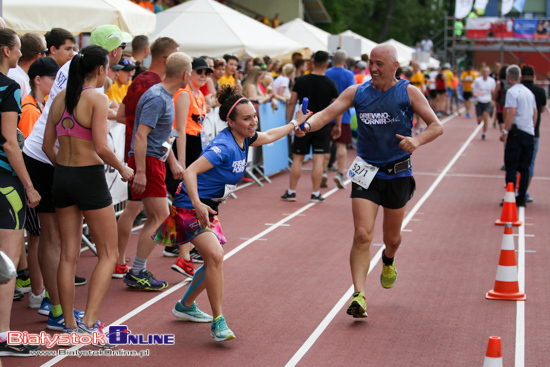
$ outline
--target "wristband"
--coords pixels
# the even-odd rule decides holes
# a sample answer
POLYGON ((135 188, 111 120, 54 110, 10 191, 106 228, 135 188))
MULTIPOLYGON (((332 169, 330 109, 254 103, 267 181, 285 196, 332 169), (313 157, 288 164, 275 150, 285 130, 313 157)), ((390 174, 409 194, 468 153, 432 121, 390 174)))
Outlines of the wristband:
MULTIPOLYGON (((309 128, 306 133, 311 131, 311 125, 310 123, 306 121, 305 123, 304 121, 304 125, 310 126, 309 127, 309 128)), ((304 130, 305 132, 305 129, 304 130)))
POLYGON ((501 133, 504 135, 508 134, 508 131, 506 129, 502 129, 501 133))
POLYGON ((298 130, 299 126, 297 122, 296 123, 296 119, 295 121, 294 119, 290 121, 289 124, 291 124, 295 127, 292 129, 297 130, 298 130))

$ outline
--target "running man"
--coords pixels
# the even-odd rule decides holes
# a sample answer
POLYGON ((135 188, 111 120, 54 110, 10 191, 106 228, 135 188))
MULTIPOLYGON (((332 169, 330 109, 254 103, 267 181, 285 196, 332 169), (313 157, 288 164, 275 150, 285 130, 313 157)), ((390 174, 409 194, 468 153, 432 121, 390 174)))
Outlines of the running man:
POLYGON ((472 87, 473 93, 476 99, 476 108, 477 124, 483 122, 482 140, 486 140, 486 134, 489 124, 489 119, 493 108, 494 102, 492 98, 496 85, 495 80, 489 76, 490 72, 489 67, 485 66, 482 70, 482 76, 476 78, 473 83, 472 87))
POLYGON ((443 133, 442 126, 421 92, 407 81, 395 78, 395 73, 399 65, 397 59, 397 50, 391 45, 383 44, 374 48, 370 54, 369 67, 372 80, 364 84, 347 88, 333 104, 311 117, 305 125, 306 133, 318 130, 354 105, 359 119, 357 149, 358 156, 352 165, 348 175, 352 176, 352 209, 355 229, 350 258, 351 270, 355 292, 346 312, 356 318, 367 317, 366 302, 364 294, 366 279, 370 264, 370 246, 373 238, 375 221, 379 207, 383 206, 383 239, 386 247, 382 254, 383 268, 380 280, 383 287, 387 289, 393 287, 397 278, 394 257, 401 242, 401 229, 407 202, 412 198, 415 188, 415 182, 412 173, 410 156, 420 146, 432 141, 443 133), (418 113, 428 126, 424 131, 413 137, 411 137, 413 113, 418 113), (361 172, 369 172, 365 177, 361 172))

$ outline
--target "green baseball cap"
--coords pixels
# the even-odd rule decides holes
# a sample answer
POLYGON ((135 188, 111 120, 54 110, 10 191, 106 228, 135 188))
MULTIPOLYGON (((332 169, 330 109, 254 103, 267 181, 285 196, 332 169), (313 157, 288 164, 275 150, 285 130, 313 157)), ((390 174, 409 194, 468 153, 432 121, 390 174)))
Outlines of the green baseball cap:
POLYGON ((90 44, 95 45, 102 47, 108 51, 112 51, 117 48, 123 43, 131 42, 132 37, 129 33, 123 32, 115 25, 103 25, 95 28, 91 35, 90 40, 90 44))

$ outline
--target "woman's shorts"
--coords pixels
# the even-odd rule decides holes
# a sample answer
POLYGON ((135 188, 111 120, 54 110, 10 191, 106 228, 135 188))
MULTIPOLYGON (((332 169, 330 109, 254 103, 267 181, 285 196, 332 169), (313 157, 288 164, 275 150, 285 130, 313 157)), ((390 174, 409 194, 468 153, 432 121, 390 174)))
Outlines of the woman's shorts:
POLYGON ((75 205, 82 211, 102 209, 113 204, 105 176, 105 169, 103 165, 83 166, 77 167, 65 166, 57 164, 54 172, 53 191, 53 200, 55 208, 64 208, 75 205))
POLYGON ((351 198, 362 198, 370 201, 385 208, 392 209, 399 209, 404 207, 410 199, 412 199, 416 186, 414 178, 412 176, 408 177, 402 177, 386 180, 374 178, 367 190, 353 182, 352 189, 351 198))
POLYGON ((211 228, 203 226, 199 222, 194 209, 188 209, 172 206, 170 214, 157 230, 151 237, 157 243, 164 246, 181 245, 190 242, 199 235, 206 232, 213 232, 223 246, 227 241, 223 234, 221 225, 216 214, 209 217, 211 228))
POLYGON ((13 230, 20 230, 24 227, 26 219, 26 212, 27 208, 25 190, 19 178, 9 173, 5 174, 1 172, 0 177, 0 229, 13 230))

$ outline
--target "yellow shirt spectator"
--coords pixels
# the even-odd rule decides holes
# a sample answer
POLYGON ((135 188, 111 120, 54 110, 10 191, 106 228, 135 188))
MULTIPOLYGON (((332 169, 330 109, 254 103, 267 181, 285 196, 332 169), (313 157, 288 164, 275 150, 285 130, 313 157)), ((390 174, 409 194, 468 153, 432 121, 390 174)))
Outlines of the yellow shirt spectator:
POLYGON ((423 93, 424 91, 425 79, 424 74, 420 71, 417 72, 412 75, 410 82, 416 87, 423 93))
POLYGON ((225 73, 219 80, 219 85, 222 86, 226 84, 228 84, 233 87, 236 85, 236 81, 235 77, 231 75, 230 76, 226 76, 225 73))
POLYGON ((465 70, 461 75, 460 79, 463 83, 463 88, 464 92, 472 92, 472 85, 475 79, 478 75, 476 71, 472 70, 465 70))
POLYGON ((116 82, 112 85, 110 89, 106 94, 108 96, 109 100, 114 100, 118 103, 120 104, 126 95, 128 91, 128 89, 131 83, 131 80, 128 85, 122 84, 119 86, 116 82))

